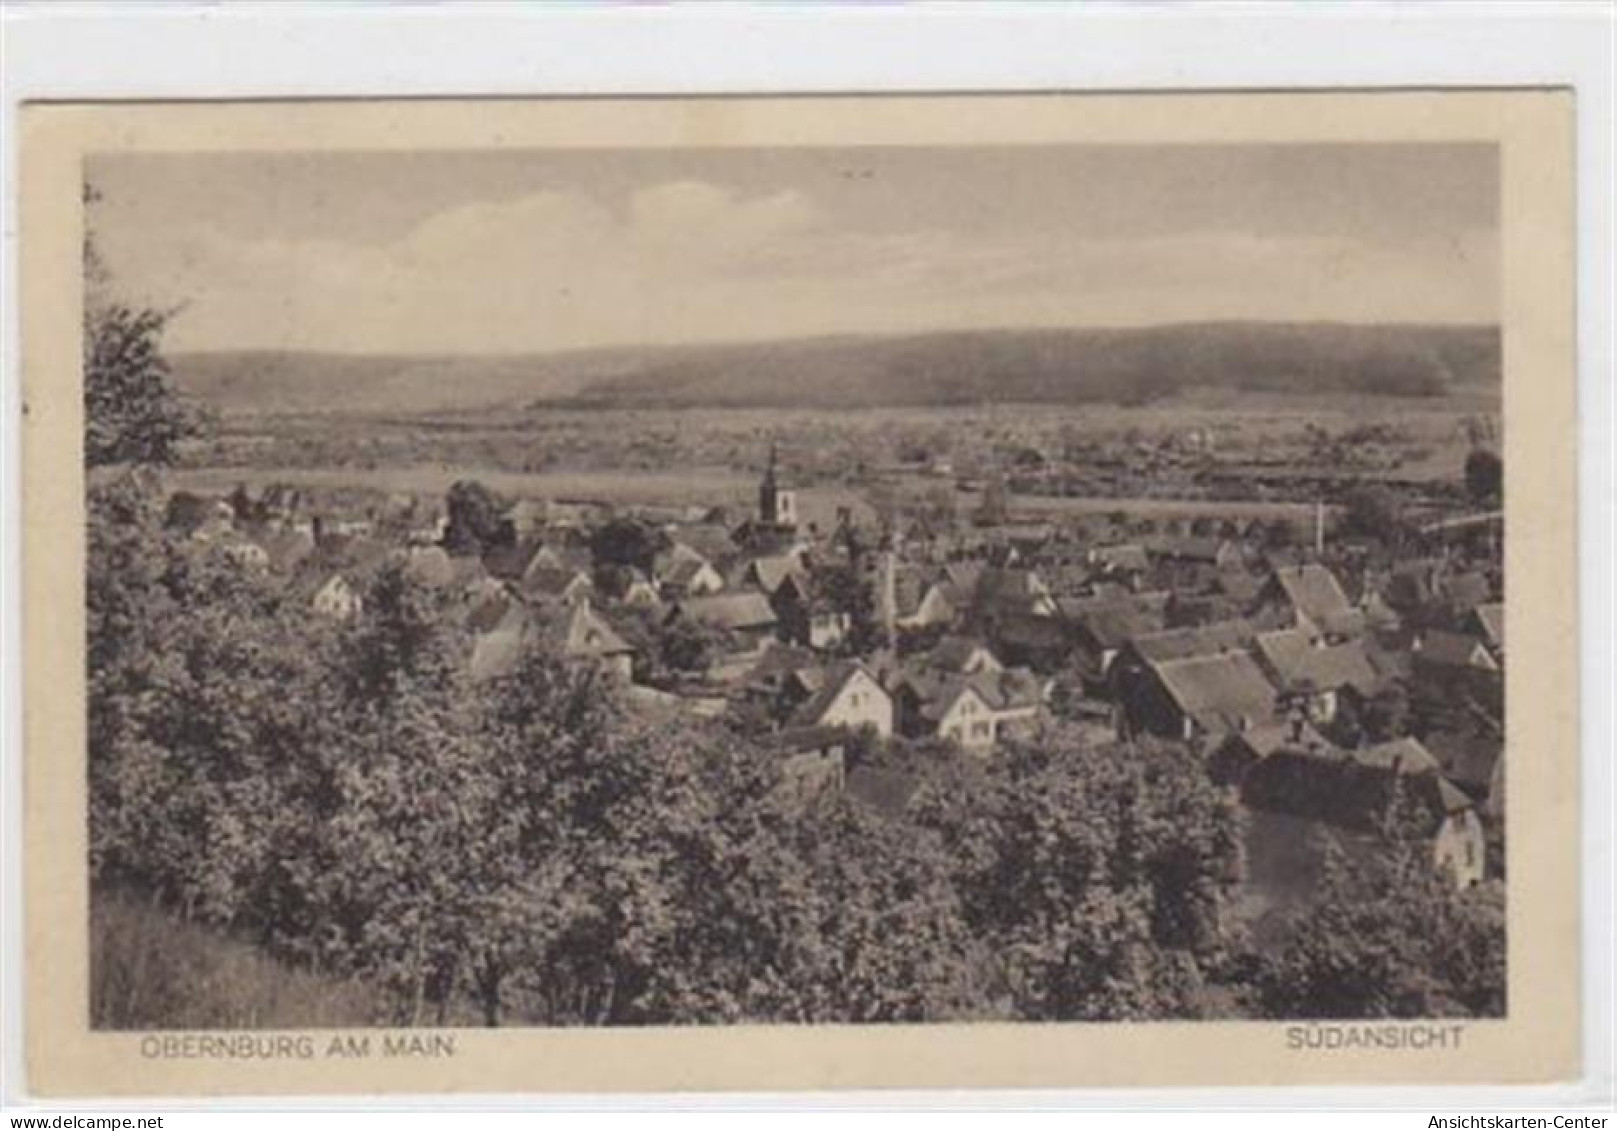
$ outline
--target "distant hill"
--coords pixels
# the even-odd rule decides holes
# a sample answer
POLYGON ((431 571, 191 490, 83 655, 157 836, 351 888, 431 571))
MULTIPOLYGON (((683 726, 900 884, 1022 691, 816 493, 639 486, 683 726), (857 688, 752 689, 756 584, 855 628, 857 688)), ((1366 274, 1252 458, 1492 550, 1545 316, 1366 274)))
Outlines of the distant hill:
POLYGON ((1424 399, 1497 391, 1502 371, 1497 327, 1311 324, 1207 323, 1124 329, 985 330, 888 337, 838 337, 756 343, 611 349, 526 357, 394 358, 292 353, 189 354, 174 358, 177 381, 186 392, 226 410, 413 412, 545 405, 578 408, 651 407, 750 407, 847 408, 999 402, 1147 404, 1202 391, 1269 394, 1354 395, 1424 399))

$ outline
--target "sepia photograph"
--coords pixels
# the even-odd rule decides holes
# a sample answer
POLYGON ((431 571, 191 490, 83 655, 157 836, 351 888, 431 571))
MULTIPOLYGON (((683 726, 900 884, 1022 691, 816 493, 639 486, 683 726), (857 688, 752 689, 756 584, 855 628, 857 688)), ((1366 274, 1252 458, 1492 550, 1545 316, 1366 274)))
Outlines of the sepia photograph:
POLYGON ((208 145, 85 145, 63 214, 77 219, 78 416, 82 626, 78 846, 53 850, 83 898, 82 1025, 95 1036, 131 1035, 140 1059, 316 1060, 374 1030, 393 1059, 452 1058, 469 1031, 572 1030, 972 1032, 1225 1033, 1230 1022, 1280 1026, 1267 1049, 1460 1052, 1464 1027, 1511 1021, 1524 975, 1551 958, 1516 937, 1524 858, 1550 872, 1553 806, 1520 818, 1519 775, 1552 755, 1519 747, 1515 667, 1542 667, 1544 631, 1518 643, 1518 521, 1535 556, 1552 556, 1571 527, 1507 494, 1511 351, 1504 141, 1475 130, 1300 136, 1102 131, 1040 138, 841 127, 866 99, 831 108, 825 130, 762 130, 777 109, 656 140, 594 131, 591 103, 551 110, 589 138, 363 145, 350 133, 214 131, 208 145), (1539 822, 1534 857, 1514 847, 1517 820, 1539 822))

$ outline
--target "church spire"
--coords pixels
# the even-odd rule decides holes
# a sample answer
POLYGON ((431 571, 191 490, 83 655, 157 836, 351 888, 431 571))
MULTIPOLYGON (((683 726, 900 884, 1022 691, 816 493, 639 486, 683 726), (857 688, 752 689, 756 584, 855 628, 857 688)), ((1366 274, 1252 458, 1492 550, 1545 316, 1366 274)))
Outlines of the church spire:
POLYGON ((794 493, 780 488, 777 476, 778 466, 778 446, 772 435, 766 468, 759 485, 759 521, 766 526, 791 528, 796 526, 797 518, 794 493))

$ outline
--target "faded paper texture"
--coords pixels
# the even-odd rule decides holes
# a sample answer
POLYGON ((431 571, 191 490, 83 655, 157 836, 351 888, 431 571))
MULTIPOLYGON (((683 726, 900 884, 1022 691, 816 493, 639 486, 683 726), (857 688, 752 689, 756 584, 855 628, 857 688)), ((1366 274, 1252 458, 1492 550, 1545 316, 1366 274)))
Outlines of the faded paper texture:
POLYGON ((1580 1032, 1571 95, 1506 91, 33 105, 22 116, 28 1083, 51 1096, 1535 1082, 1577 1075, 1580 1032))

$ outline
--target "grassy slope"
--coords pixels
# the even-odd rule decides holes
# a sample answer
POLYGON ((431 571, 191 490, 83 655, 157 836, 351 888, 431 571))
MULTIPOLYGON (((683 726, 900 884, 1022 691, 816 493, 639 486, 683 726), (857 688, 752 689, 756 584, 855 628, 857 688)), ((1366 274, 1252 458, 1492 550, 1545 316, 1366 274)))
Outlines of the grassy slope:
POLYGON ((102 1029, 254 1029, 365 1026, 386 1020, 384 997, 368 987, 292 969, 250 945, 180 922, 172 915, 125 896, 98 894, 91 899, 91 1027, 102 1029))

